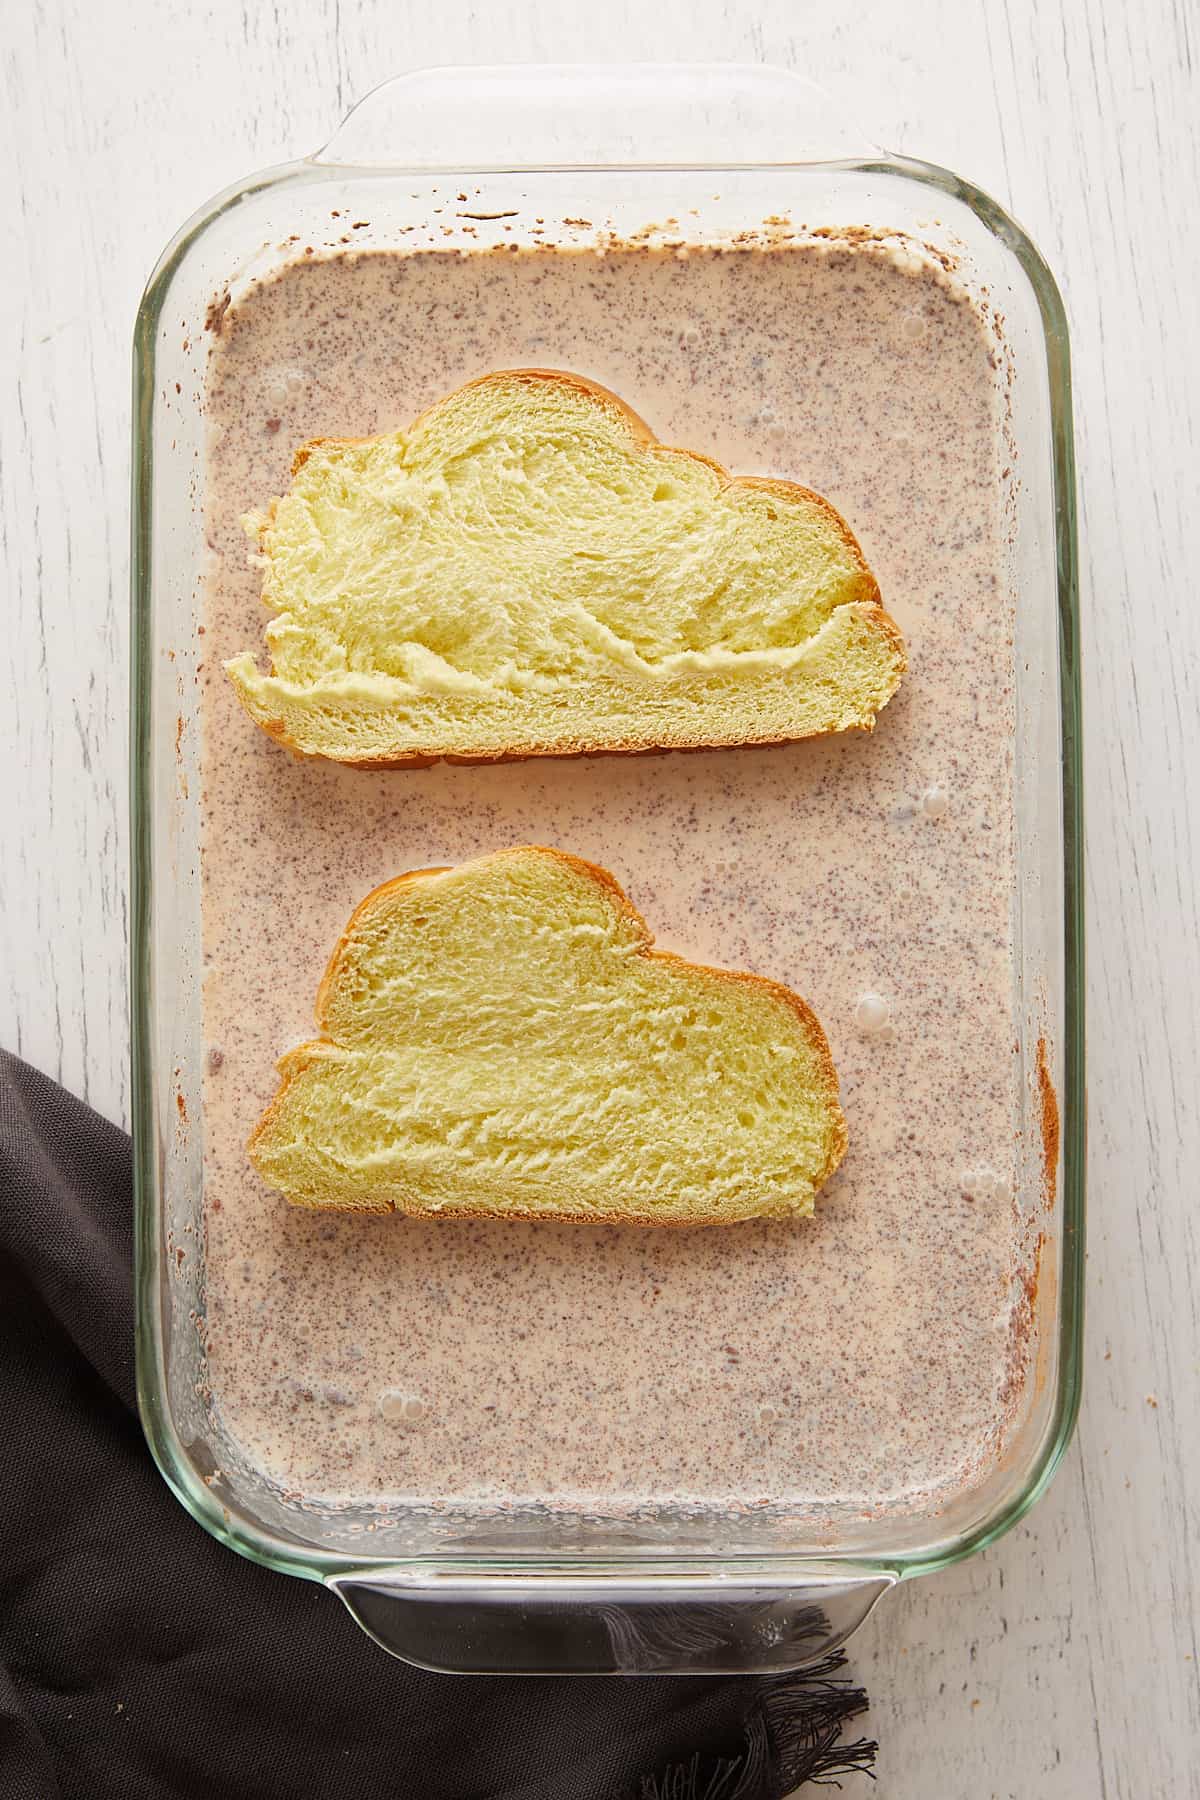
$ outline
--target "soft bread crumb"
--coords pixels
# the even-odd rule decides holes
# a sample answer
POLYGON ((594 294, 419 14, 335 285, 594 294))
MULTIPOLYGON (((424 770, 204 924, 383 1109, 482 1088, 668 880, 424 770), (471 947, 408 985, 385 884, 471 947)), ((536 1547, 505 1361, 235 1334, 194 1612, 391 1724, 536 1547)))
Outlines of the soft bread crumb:
POLYGON ((408 873, 373 891, 356 910, 333 956, 316 999, 319 1036, 281 1058, 282 1086, 250 1142, 250 1157, 265 1181, 295 1205, 368 1211, 642 1224, 709 1225, 757 1217, 794 1218, 811 1214, 815 1193, 845 1154, 846 1130, 826 1038, 808 1006, 788 989, 759 977, 703 967, 657 951, 642 918, 608 872, 554 849, 527 847, 494 853, 451 869, 408 873))
POLYGON ((779 742, 850 729, 870 729, 905 672, 904 646, 856 540, 828 502, 791 482, 730 476, 705 456, 661 446, 641 419, 602 386, 564 373, 519 369, 490 375, 457 390, 403 431, 357 440, 316 440, 296 452, 291 491, 245 521, 262 550, 270 673, 247 650, 225 664, 240 699, 257 723, 296 753, 369 766, 421 765, 443 757, 475 759, 779 742))

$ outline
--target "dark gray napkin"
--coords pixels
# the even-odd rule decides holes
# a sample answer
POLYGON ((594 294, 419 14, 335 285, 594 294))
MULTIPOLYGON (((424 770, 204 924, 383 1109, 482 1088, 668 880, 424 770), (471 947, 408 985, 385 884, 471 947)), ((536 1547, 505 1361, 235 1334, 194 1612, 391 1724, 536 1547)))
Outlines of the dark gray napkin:
POLYGON ((542 1680, 437 1676, 406 1667, 376 1648, 323 1588, 252 1565, 215 1543, 179 1506, 151 1464, 134 1407, 130 1140, 44 1076, 0 1051, 0 1795, 5 1800, 432 1800, 779 1800, 803 1782, 871 1767, 875 1744, 840 1742, 842 1725, 866 1709, 866 1695, 836 1678, 840 1654, 801 1675, 773 1679, 661 1677, 542 1680))

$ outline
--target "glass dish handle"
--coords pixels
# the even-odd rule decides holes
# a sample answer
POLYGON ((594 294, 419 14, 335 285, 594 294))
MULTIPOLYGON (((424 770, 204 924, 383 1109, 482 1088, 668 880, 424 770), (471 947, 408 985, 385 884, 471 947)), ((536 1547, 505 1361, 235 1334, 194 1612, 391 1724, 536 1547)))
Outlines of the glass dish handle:
POLYGON ((362 1629, 391 1654, 423 1668, 452 1674, 774 1673, 802 1667, 845 1641, 893 1584, 892 1576, 806 1573, 793 1581, 765 1571, 722 1578, 637 1572, 601 1576, 440 1573, 399 1567, 367 1569, 327 1579, 362 1629))
POLYGON ((860 160, 881 154, 837 101, 813 82, 790 71, 752 64, 646 64, 519 65, 421 69, 386 80, 355 106, 313 161, 336 166, 471 170, 620 166, 747 166, 860 160))

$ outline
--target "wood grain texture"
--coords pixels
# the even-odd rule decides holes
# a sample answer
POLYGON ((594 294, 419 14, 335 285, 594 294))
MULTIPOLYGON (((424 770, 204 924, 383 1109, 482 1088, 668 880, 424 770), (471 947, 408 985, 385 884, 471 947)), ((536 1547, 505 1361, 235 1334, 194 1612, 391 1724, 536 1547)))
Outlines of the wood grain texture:
POLYGON ((1199 234, 1200 19, 1191 0, 850 0, 835 9, 808 1, 612 0, 600 10, 518 0, 427 8, 349 0, 251 6, 240 0, 60 0, 9 9, 3 43, 4 221, 12 266, 0 286, 0 495, 8 652, 1 667, 0 1029, 6 1042, 116 1117, 126 1117, 126 764, 128 341, 141 284, 173 228, 219 186, 322 142, 348 103, 388 72, 424 62, 671 56, 759 59, 795 66, 843 95, 877 140, 961 170, 1012 208, 1060 275, 1074 331, 1083 554, 1090 930, 1091 1252, 1086 1401, 1080 1434, 1057 1484, 1029 1520, 986 1554, 894 1597, 854 1642, 855 1667, 873 1694, 881 1800, 1173 1800, 1200 1792, 1196 1622, 1200 1468, 1197 1190, 1200 960, 1195 897, 1200 879, 1200 610, 1195 603, 1196 463, 1200 447, 1199 234))

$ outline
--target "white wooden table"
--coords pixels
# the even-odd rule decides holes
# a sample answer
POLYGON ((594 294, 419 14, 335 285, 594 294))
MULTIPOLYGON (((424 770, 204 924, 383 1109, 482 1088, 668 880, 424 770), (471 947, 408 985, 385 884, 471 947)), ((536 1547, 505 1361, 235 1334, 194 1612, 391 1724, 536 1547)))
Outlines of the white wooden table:
POLYGON ((697 0, 610 0, 592 9, 540 0, 450 0, 438 7, 342 0, 255 7, 242 0, 29 0, 6 13, 3 100, 5 266, 0 284, 0 468, 4 571, 0 681, 0 1038, 116 1118, 127 1118, 127 514, 130 330, 142 282, 174 226, 218 187, 320 144, 349 103, 384 75, 419 63, 677 57, 766 60, 800 68, 845 97, 877 140, 960 170, 1012 208, 1061 277, 1074 332, 1082 534, 1089 836, 1091 1183, 1090 1308, 1083 1421, 1063 1473, 1032 1517, 989 1552, 894 1597, 854 1643, 853 1662, 873 1695, 881 1800, 1177 1800, 1200 1791, 1200 1692, 1197 1685, 1200 1180, 1200 973, 1195 894, 1200 858, 1200 622, 1197 458, 1200 453, 1200 10, 1193 0, 697 0))

